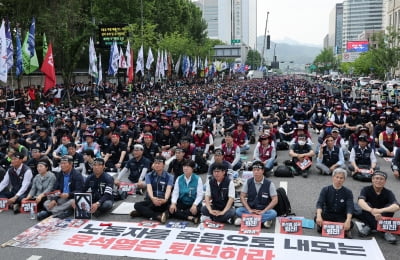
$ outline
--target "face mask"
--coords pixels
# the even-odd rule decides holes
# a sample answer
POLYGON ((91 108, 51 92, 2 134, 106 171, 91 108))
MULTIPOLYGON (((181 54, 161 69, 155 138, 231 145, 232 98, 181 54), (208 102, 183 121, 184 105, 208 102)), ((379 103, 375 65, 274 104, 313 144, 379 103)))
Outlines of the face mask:
POLYGON ((394 129, 392 128, 386 128, 387 135, 388 133, 389 135, 392 134, 394 129))
POLYGON ((391 111, 386 111, 386 115, 391 115, 391 111))
POLYGON ((299 139, 298 143, 301 147, 302 146, 306 144, 306 141, 300 140, 299 139))
POLYGON ((211 117, 211 115, 209 114, 207 114, 207 118, 210 119, 211 117))
POLYGON ((287 121, 287 124, 291 124, 291 121, 287 121))
POLYGON ((322 113, 317 113, 318 116, 322 116, 322 113))
POLYGON ((196 130, 196 134, 199 135, 200 135, 204 132, 201 130, 196 130))

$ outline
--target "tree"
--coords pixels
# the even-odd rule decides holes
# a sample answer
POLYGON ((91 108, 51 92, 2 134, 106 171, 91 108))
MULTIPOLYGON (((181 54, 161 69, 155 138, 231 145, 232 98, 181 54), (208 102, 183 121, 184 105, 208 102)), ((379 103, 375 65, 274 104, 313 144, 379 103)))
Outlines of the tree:
POLYGON ((252 69, 256 69, 260 66, 261 62, 261 57, 260 53, 256 50, 249 50, 246 60, 246 64, 250 65, 252 69))
POLYGON ((317 67, 317 69, 319 73, 323 73, 328 70, 333 69, 331 68, 336 69, 336 66, 337 62, 334 56, 333 49, 329 48, 326 48, 322 50, 319 55, 315 58, 314 63, 317 67))

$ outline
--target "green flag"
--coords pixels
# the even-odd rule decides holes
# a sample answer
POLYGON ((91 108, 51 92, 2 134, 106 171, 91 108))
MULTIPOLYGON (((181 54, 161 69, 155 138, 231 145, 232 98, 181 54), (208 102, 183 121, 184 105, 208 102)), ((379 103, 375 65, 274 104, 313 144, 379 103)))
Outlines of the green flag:
POLYGON ((34 49, 34 54, 31 58, 28 41, 29 36, 29 32, 27 32, 22 48, 23 64, 23 71, 27 74, 29 74, 33 72, 39 68, 38 58, 37 57, 36 52, 34 49))
POLYGON ((43 60, 45 56, 46 56, 48 48, 46 37, 45 33, 43 33, 43 60))

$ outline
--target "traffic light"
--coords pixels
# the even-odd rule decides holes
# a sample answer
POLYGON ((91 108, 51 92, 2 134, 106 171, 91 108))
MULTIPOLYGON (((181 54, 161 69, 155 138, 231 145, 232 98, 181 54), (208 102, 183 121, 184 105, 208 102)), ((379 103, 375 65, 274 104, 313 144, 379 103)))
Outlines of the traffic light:
POLYGON ((267 35, 267 49, 270 49, 270 35, 267 35))

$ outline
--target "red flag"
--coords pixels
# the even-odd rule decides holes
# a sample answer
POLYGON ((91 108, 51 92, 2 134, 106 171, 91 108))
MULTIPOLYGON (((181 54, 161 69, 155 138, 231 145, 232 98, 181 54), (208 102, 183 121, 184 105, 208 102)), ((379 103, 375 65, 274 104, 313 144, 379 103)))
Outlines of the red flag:
POLYGON ((48 50, 45 57, 42 65, 41 70, 45 75, 44 93, 46 93, 46 92, 54 87, 56 83, 56 79, 54 63, 52 50, 52 46, 51 42, 48 46, 48 50))
POLYGON ((131 57, 130 66, 127 71, 128 75, 128 83, 129 83, 133 82, 134 78, 134 53, 132 49, 131 51, 131 55, 130 55, 131 57))

